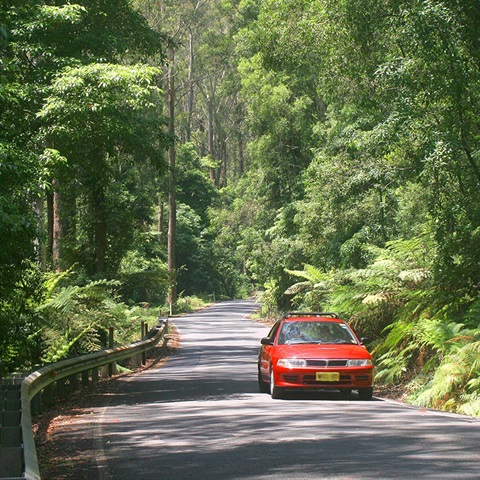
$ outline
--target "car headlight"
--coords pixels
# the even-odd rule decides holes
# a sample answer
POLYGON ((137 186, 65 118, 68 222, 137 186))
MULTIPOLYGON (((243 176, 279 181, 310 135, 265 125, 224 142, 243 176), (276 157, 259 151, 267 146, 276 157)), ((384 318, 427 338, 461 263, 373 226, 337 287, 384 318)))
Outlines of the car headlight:
POLYGON ((278 366, 282 366, 288 368, 303 367, 307 366, 307 364, 306 360, 302 359, 297 359, 294 358, 290 359, 280 359, 276 362, 278 366))
POLYGON ((372 360, 370 359, 357 359, 353 360, 348 360, 347 362, 347 366, 354 367, 361 367, 372 366, 373 364, 372 360))

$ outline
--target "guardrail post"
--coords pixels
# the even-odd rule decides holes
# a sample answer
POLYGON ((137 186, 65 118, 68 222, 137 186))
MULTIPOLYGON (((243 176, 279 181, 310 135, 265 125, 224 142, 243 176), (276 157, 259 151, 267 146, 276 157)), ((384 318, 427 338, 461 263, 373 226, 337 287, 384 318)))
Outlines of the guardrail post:
POLYGON ((54 388, 53 384, 49 384, 51 385, 46 386, 44 390, 43 391, 42 399, 45 405, 49 406, 53 405, 53 392, 54 388))
POLYGON ((86 370, 82 372, 81 371, 82 385, 84 386, 88 386, 89 384, 89 372, 90 371, 86 370))
MULTIPOLYGON (((149 327, 147 323, 145 323, 145 333, 144 338, 147 339, 148 337, 149 331, 149 327)), ((147 355, 147 351, 145 351, 145 362, 146 364, 147 355)))
POLYGON ((32 415, 34 415, 41 414, 42 410, 42 396, 43 396, 42 392, 40 392, 32 399, 31 403, 31 407, 32 415))
POLYGON ((78 376, 79 375, 75 374, 69 377, 68 378, 68 386, 67 393, 69 394, 75 392, 78 386, 78 376))
MULTIPOLYGON (((169 318, 165 319, 163 324, 164 326, 164 330, 166 334, 168 331, 168 319, 169 318)), ((162 345, 164 348, 167 344, 168 340, 165 334, 163 337, 162 344, 162 345)))
MULTIPOLYGON (((109 333, 108 348, 111 349, 113 348, 114 344, 114 329, 113 327, 109 327, 109 333)), ((114 363, 110 363, 109 365, 108 363, 108 374, 109 376, 113 376, 114 370, 114 363)))
MULTIPOLYGON (((145 328, 145 323, 143 320, 141 323, 141 338, 143 341, 146 337, 145 328)), ((146 355, 145 350, 142 354, 141 359, 142 365, 145 365, 146 363, 146 355)))
POLYGON ((99 368, 97 367, 93 367, 91 373, 92 379, 92 383, 94 383, 98 382, 99 376, 99 368))
POLYGON ((57 381, 55 385, 56 385, 56 393, 57 397, 63 397, 65 396, 66 386, 66 382, 68 379, 69 378, 64 378, 62 379, 57 381))

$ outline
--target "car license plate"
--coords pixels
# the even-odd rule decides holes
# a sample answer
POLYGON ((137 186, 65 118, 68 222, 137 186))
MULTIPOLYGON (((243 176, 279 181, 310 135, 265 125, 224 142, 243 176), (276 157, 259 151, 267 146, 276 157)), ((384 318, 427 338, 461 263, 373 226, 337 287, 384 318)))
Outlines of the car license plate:
POLYGON ((316 372, 316 381, 327 382, 335 382, 339 381, 341 375, 337 372, 316 372))

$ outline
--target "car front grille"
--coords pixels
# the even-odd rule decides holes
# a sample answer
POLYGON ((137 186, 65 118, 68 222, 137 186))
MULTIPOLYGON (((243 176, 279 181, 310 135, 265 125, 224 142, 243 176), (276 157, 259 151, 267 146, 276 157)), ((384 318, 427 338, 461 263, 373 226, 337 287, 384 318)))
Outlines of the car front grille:
POLYGON ((336 360, 316 359, 307 359, 307 366, 312 367, 321 367, 325 368, 334 367, 343 367, 347 366, 347 360, 336 360))
POLYGON ((335 382, 321 382, 317 381, 315 375, 298 375, 286 374, 282 376, 283 380, 291 384, 312 385, 323 385, 327 384, 333 387, 343 385, 350 385, 352 382, 352 377, 349 375, 341 375, 339 381, 335 382))

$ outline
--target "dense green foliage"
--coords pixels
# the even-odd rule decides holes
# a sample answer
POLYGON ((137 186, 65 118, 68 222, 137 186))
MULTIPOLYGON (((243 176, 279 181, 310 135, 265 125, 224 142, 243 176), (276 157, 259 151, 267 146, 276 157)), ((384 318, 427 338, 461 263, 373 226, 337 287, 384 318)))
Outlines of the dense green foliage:
POLYGON ((0 354, 6 365, 27 364, 99 346, 108 318, 128 327, 139 305, 163 305, 172 277, 167 271, 167 148, 176 148, 176 281, 182 304, 189 295, 237 297, 260 290, 266 315, 274 316, 287 309, 333 310, 351 322, 362 336, 370 337, 380 382, 402 382, 412 402, 480 415, 480 195, 480 132, 476 114, 480 105, 479 6, 471 0, 242 0, 238 1, 88 0, 74 2, 32 0, 6 3, 0 9, 0 120, 2 127, 0 147, 0 354), (166 71, 175 72, 175 135, 166 134, 166 71))
POLYGON ((313 310, 332 309, 350 320, 362 334, 370 336, 377 360, 379 380, 410 382, 411 401, 479 415, 479 337, 478 296, 480 282, 479 237, 480 228, 478 136, 479 66, 474 32, 478 19, 478 7, 471 2, 439 1, 394 2, 345 0, 335 1, 266 1, 262 3, 257 19, 239 32, 239 67, 252 137, 249 147, 255 170, 249 172, 257 190, 239 193, 244 203, 256 202, 255 218, 243 232, 251 274, 265 285, 270 309, 280 305, 313 310))
MULTIPOLYGON (((58 351, 66 355, 81 351, 80 345, 97 348, 103 344, 85 340, 106 323, 93 317, 103 310, 95 300, 97 288, 87 288, 95 274, 98 278, 112 278, 118 273, 121 261, 143 231, 154 202, 139 184, 144 176, 163 175, 161 143, 165 136, 162 132, 161 90, 155 84, 161 71, 138 62, 161 57, 161 38, 149 28, 144 18, 133 10, 127 1, 83 1, 75 3, 32 1, 24 2, 3 2, 0 14, 1 51, 0 118, 2 135, 0 139, 0 181, 2 188, 0 199, 1 268, 0 301, 0 355, 6 371, 39 362, 43 358, 59 358, 58 351), (77 273, 58 284, 56 293, 49 293, 50 269, 62 271, 73 267, 77 273), (71 294, 79 308, 63 310, 63 306, 51 302, 51 298, 65 298, 71 294)), ((157 291, 162 289, 161 283, 155 282, 157 291)), ((119 323, 123 314, 117 309, 119 323)), ((150 186, 154 197, 157 190, 150 186)))

